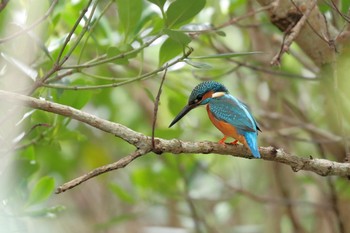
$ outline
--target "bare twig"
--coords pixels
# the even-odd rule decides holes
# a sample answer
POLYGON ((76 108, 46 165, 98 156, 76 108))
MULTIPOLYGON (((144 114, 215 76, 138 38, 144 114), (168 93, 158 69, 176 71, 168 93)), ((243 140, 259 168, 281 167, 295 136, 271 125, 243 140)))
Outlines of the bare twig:
MULTIPOLYGON (((66 55, 63 59, 61 62, 61 60, 64 51, 74 33, 76 29, 79 25, 81 20, 82 20, 89 8, 92 2, 92 0, 89 0, 89 1, 86 6, 82 11, 79 17, 76 21, 73 27, 66 38, 64 43, 57 58, 56 63, 57 66, 61 67, 69 57, 69 56, 70 55, 72 50, 76 47, 76 45, 72 47, 68 53, 69 55, 66 55)), ((86 28, 82 31, 80 35, 84 35, 87 29, 87 26, 89 23, 89 21, 87 21, 85 27, 86 25, 86 28)), ((92 11, 90 17, 91 18, 93 14, 94 11, 92 11)), ((96 2, 95 7, 97 4, 96 2)), ((80 41, 79 39, 78 41, 80 41)))
POLYGON ((99 65, 104 64, 115 61, 116 60, 125 58, 125 57, 134 55, 145 49, 145 48, 150 46, 153 42, 162 36, 161 34, 155 36, 150 40, 143 44, 139 47, 135 49, 122 53, 116 55, 111 57, 107 57, 107 55, 103 55, 96 58, 87 62, 82 64, 65 66, 61 67, 61 69, 79 69, 88 68, 99 65))
POLYGON ((71 90, 89 90, 94 89, 109 88, 121 86, 129 83, 141 80, 144 80, 148 78, 152 77, 160 72, 165 70, 174 65, 182 61, 188 57, 193 51, 191 47, 184 55, 177 59, 169 63, 167 63, 159 68, 155 70, 139 76, 134 78, 130 78, 127 80, 120 82, 116 82, 107 84, 90 86, 68 86, 62 85, 46 84, 42 84, 42 86, 52 88, 64 89, 71 90))
POLYGON ((350 17, 347 15, 341 12, 336 4, 333 0, 330 0, 331 3, 328 3, 330 2, 324 0, 324 2, 334 10, 335 10, 337 14, 341 16, 347 23, 350 23, 350 17))
MULTIPOLYGON (((106 132, 114 135, 135 146, 141 155, 152 151, 158 153, 163 153, 167 152, 175 154, 181 154, 185 153, 194 154, 219 154, 251 159, 253 158, 248 149, 241 145, 222 145, 215 142, 210 142, 206 141, 200 142, 195 142, 183 141, 176 139, 169 140, 158 138, 153 139, 156 147, 152 148, 152 138, 141 133, 134 131, 123 125, 105 120, 71 107, 14 93, 0 90, 0 99, 15 104, 24 105, 33 108, 38 109, 68 117, 79 121, 106 132)), ((263 160, 273 161, 285 164, 289 166, 296 172, 300 170, 310 171, 323 176, 328 176, 332 175, 345 177, 350 176, 350 164, 336 162, 324 159, 316 159, 297 156, 286 152, 282 149, 275 148, 276 147, 260 147, 259 150, 263 160)), ((127 165, 132 157, 126 157, 124 163, 127 165)))
POLYGON ((278 54, 276 54, 273 58, 271 62, 272 65, 279 65, 280 63, 281 58, 284 53, 288 51, 290 46, 295 39, 299 34, 300 31, 305 24, 310 14, 316 5, 317 4, 317 0, 314 0, 310 6, 303 15, 300 19, 290 31, 289 30, 287 31, 288 35, 285 38, 281 47, 281 49, 278 54))
MULTIPOLYGON (((108 10, 112 3, 114 3, 114 0, 110 0, 102 10, 100 13, 100 14, 96 19, 91 26, 88 24, 86 24, 86 25, 89 30, 87 31, 89 31, 84 41, 81 49, 80 54, 78 57, 77 63, 80 63, 83 54, 87 45, 87 43, 91 36, 94 31, 95 27, 98 25, 99 25, 101 19, 105 14, 107 10, 108 10)), ((89 22, 91 21, 90 19, 89 22)))
MULTIPOLYGON (((247 68, 256 71, 264 73, 281 77, 297 79, 300 79, 308 81, 318 81, 317 76, 313 77, 311 76, 309 77, 301 75, 284 72, 273 70, 271 68, 267 68, 263 66, 259 66, 250 64, 246 62, 242 62, 232 58, 228 58, 227 60, 228 60, 238 65, 238 66, 247 68)), ((234 52, 229 48, 227 47, 223 44, 220 45, 225 48, 225 50, 217 46, 210 40, 209 41, 209 42, 212 48, 219 53, 221 53, 234 52)))
MULTIPOLYGON (((157 118, 158 108, 160 97, 162 91, 162 87, 166 76, 167 70, 168 69, 165 69, 159 88, 154 104, 154 110, 152 126, 152 148, 154 151, 155 147, 155 140, 154 142, 155 130, 156 122, 157 118)), ((167 64, 166 65, 167 67, 167 64)))
POLYGON ((118 169, 125 167, 135 159, 149 152, 140 149, 120 159, 116 162, 99 167, 93 170, 88 173, 83 175, 68 182, 58 187, 56 191, 56 194, 64 192, 88 180, 99 175, 118 169))
POLYGON ((217 27, 216 29, 220 29, 234 24, 238 22, 239 21, 252 16, 256 15, 258 13, 269 10, 274 7, 273 6, 271 3, 270 5, 264 6, 258 9, 251 11, 244 15, 233 18, 217 27))
MULTIPOLYGON (((308 19, 306 19, 306 22, 312 31, 323 41, 329 46, 333 48, 336 52, 336 48, 334 42, 334 40, 333 39, 329 39, 331 38, 328 27, 328 22, 324 14, 322 14, 326 27, 325 26, 326 34, 327 35, 321 35, 318 30, 317 31, 311 23, 310 23, 308 19)), ((291 2, 300 13, 303 14, 303 13, 296 4, 293 0, 291 2)))

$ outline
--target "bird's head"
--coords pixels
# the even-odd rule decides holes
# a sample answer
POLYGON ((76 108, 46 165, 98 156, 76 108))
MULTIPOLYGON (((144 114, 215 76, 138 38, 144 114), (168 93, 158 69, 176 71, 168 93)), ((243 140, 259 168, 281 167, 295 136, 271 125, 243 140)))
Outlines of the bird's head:
POLYGON ((228 93, 228 91, 225 86, 217 82, 213 81, 205 81, 196 86, 192 91, 190 96, 189 99, 188 103, 174 119, 169 126, 170 127, 174 125, 176 123, 184 116, 190 111, 198 106, 207 104, 212 98, 217 98, 227 93, 228 93))

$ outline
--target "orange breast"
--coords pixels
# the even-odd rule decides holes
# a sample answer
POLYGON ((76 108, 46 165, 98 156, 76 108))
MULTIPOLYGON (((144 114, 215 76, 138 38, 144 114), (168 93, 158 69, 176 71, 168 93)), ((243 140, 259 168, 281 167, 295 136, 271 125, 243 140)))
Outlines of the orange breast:
POLYGON ((246 146, 247 146, 246 140, 245 139, 243 135, 239 134, 234 126, 226 122, 216 119, 209 109, 209 105, 206 106, 206 107, 208 115, 211 121, 215 126, 217 128, 222 132, 225 136, 234 138, 246 146))

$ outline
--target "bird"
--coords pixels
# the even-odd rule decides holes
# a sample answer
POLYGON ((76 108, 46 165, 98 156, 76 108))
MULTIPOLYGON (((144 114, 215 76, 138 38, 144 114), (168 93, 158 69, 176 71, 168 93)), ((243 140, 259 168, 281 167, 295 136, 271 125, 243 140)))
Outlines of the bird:
POLYGON ((216 128, 222 132, 224 136, 218 143, 225 144, 226 139, 229 137, 236 139, 231 144, 241 143, 249 149, 255 158, 260 158, 260 155, 257 141, 258 131, 261 131, 257 122, 252 115, 248 106, 230 94, 227 88, 219 82, 213 81, 206 81, 197 85, 192 91, 189 97, 188 103, 178 114, 169 125, 169 128, 175 124, 194 108, 202 105, 206 105, 206 108, 209 118, 216 128))

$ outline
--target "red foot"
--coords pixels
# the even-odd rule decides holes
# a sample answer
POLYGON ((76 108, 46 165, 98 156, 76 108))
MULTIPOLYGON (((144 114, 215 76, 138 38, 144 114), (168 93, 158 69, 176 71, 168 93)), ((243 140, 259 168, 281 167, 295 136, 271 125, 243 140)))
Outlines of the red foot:
POLYGON ((225 136, 217 143, 224 145, 225 144, 225 140, 228 138, 225 136))
POLYGON ((237 145, 238 144, 238 140, 236 140, 230 143, 233 145, 237 145))

